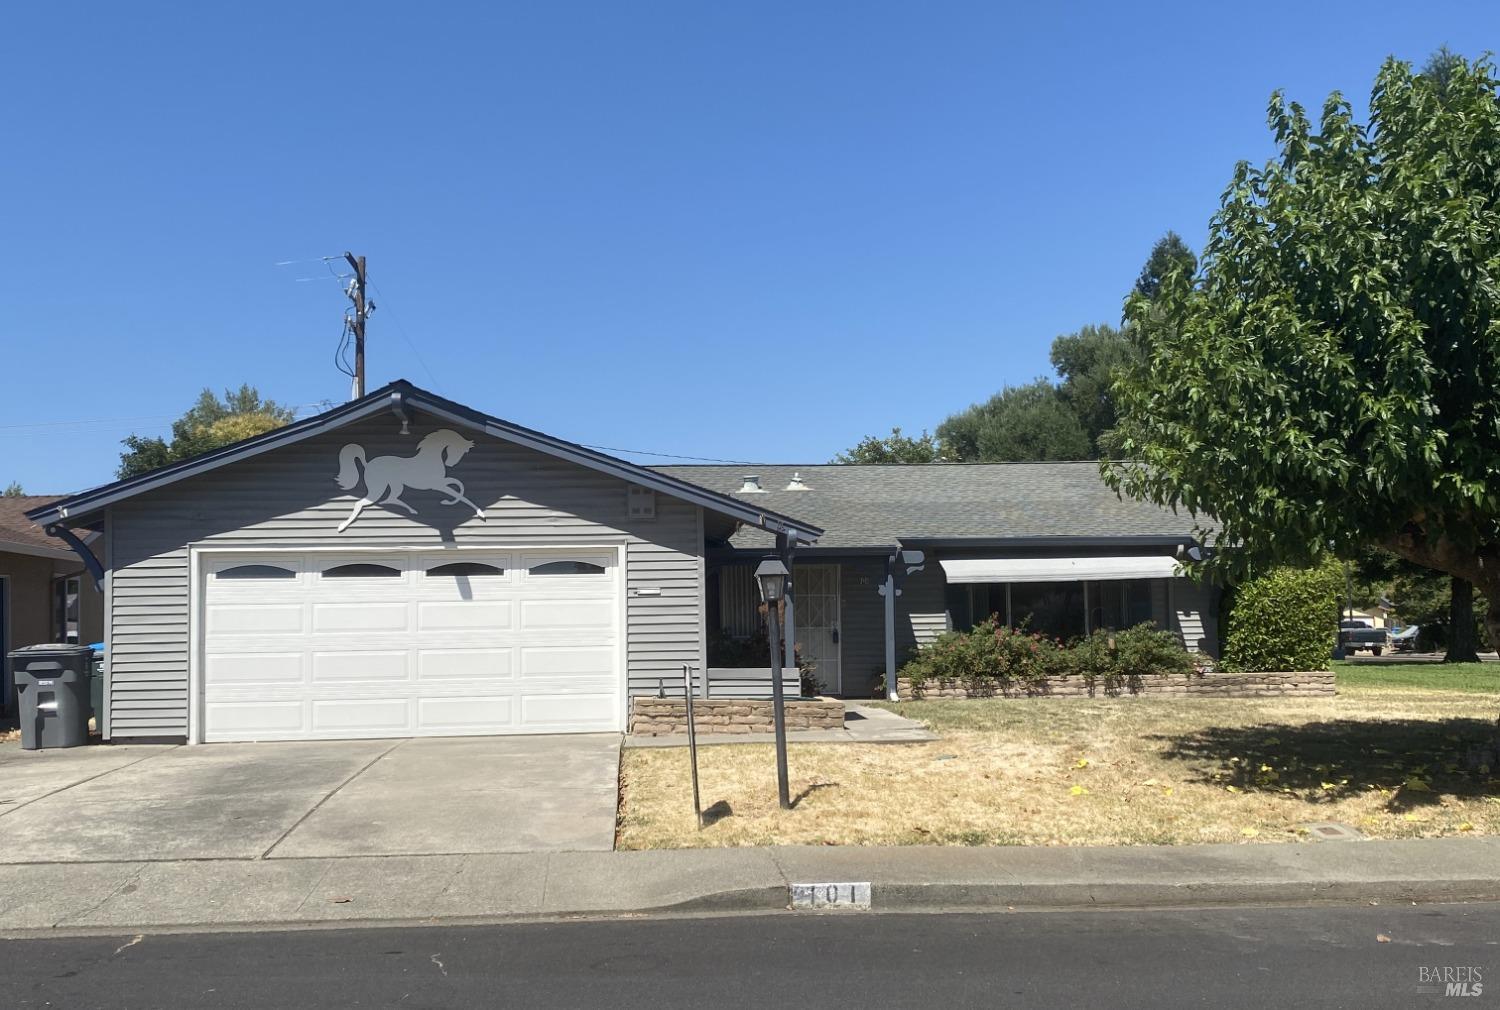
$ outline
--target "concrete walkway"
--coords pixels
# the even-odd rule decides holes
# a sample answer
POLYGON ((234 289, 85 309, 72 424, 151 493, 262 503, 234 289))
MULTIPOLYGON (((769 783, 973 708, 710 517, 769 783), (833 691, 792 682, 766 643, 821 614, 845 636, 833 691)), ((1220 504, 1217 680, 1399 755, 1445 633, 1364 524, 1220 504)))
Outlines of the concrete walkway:
MULTIPOLYGON (((836 730, 788 730, 788 743, 883 744, 917 743, 938 740, 938 736, 920 723, 886 710, 850 702, 846 704, 844 728, 836 730)), ((774 733, 733 734, 700 734, 696 740, 699 746, 765 743, 774 743, 774 733)), ((687 747, 687 738, 685 734, 655 737, 626 735, 624 747, 631 748, 687 747)))
POLYGON ((1111 848, 857 848, 805 847, 624 852, 570 852, 415 856, 13 864, 0 866, 0 935, 33 931, 132 931, 342 922, 408 922, 687 912, 761 911, 788 908, 795 883, 868 883, 875 911, 1049 907, 1156 906, 1283 903, 1490 900, 1500 898, 1500 838, 1111 848))

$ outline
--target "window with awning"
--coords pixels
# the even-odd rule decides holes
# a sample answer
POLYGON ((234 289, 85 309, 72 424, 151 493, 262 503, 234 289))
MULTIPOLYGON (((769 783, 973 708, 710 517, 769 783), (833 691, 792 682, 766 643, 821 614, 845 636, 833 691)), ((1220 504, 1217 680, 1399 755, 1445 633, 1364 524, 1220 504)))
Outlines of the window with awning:
POLYGON ((1062 582, 1170 578, 1181 574, 1176 558, 1160 555, 1135 556, 1042 557, 991 557, 943 558, 939 560, 949 584, 1062 582))
POLYGON ((1165 628, 1167 620, 1165 580, 1182 575, 1175 558, 1165 556, 1106 556, 1102 557, 940 558, 948 583, 948 609, 953 628, 964 630, 991 616, 1000 624, 1068 641, 1099 628, 1125 628, 1149 621, 1165 628))

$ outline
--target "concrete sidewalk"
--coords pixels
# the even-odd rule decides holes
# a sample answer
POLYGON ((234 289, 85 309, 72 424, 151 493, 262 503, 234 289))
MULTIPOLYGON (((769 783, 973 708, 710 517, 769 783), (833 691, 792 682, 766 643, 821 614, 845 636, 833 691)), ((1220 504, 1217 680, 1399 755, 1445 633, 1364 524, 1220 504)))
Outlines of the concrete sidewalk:
POLYGON ((857 848, 805 847, 624 852, 585 852, 81 863, 25 863, 0 866, 0 935, 42 930, 83 932, 356 922, 378 923, 688 912, 768 911, 788 908, 794 883, 869 883, 875 911, 1387 901, 1500 900, 1500 837, 1421 840, 1112 848, 857 848))

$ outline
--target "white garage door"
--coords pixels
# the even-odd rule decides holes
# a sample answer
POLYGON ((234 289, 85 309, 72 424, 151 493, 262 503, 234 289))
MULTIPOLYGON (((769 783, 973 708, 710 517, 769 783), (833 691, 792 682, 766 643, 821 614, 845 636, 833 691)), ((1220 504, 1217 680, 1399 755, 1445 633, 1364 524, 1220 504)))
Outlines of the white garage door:
POLYGON ((204 566, 202 688, 205 741, 310 739, 613 731, 621 726, 623 681, 619 655, 620 576, 614 551, 605 549, 381 554, 272 553, 213 555, 204 566))

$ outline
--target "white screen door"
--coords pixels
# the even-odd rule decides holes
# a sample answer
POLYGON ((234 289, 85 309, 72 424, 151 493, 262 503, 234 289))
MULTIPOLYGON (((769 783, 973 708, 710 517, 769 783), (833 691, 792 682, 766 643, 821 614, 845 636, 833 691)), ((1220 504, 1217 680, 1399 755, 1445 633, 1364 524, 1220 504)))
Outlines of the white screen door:
POLYGON ((836 565, 803 565, 794 565, 794 616, 796 641, 803 659, 814 664, 813 675, 822 694, 841 694, 841 679, 839 635, 840 607, 840 567, 836 565))

